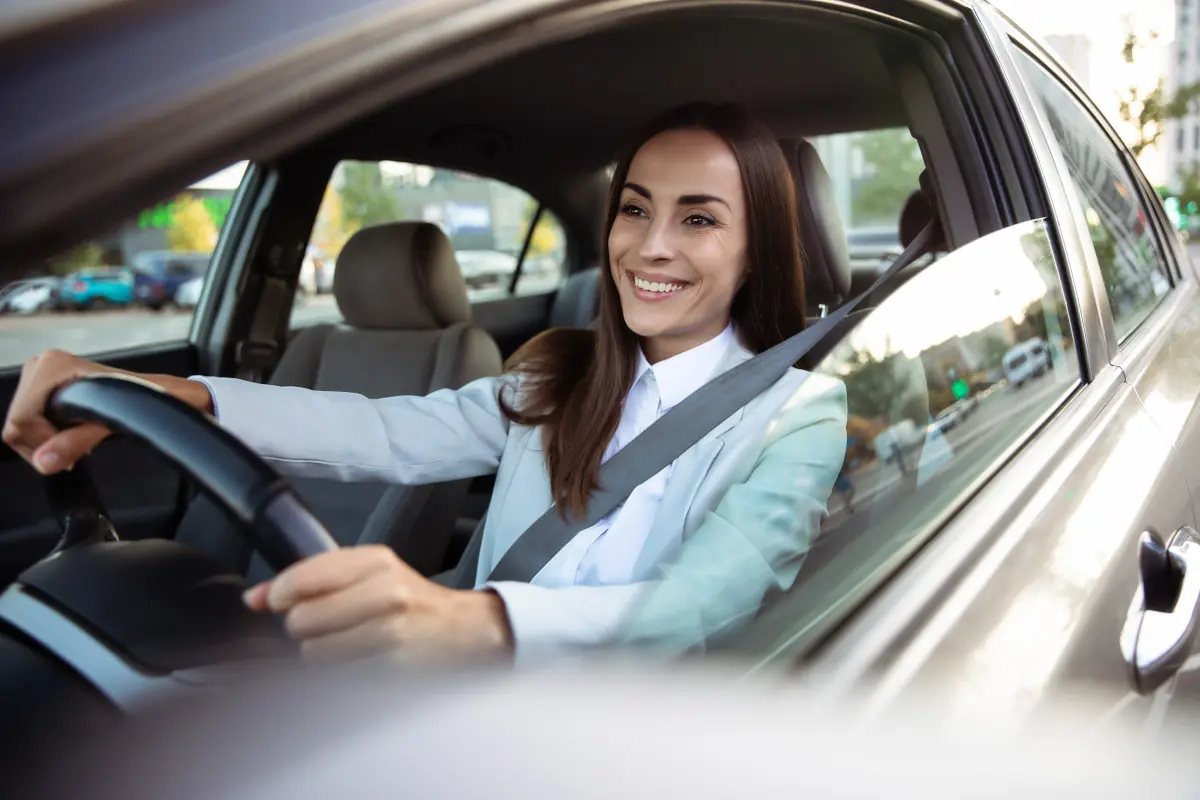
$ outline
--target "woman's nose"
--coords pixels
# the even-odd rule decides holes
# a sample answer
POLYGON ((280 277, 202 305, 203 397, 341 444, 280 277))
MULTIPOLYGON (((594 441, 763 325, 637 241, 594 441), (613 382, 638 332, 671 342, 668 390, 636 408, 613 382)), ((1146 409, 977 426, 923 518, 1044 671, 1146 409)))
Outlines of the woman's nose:
POLYGON ((658 262, 672 260, 674 253, 674 248, 671 241, 669 226, 669 222, 659 219, 654 219, 647 228, 639 250, 639 257, 646 262, 658 262))

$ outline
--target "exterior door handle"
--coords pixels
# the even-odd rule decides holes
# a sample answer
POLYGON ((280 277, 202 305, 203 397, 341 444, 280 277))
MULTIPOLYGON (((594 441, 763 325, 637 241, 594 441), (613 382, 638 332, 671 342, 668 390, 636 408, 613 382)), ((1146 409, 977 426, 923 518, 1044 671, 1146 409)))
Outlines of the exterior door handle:
POLYGON ((1140 582, 1131 604, 1120 638, 1121 646, 1134 688, 1142 694, 1152 692, 1178 670, 1190 655, 1200 630, 1200 535, 1192 527, 1184 527, 1175 533, 1167 545, 1151 530, 1139 536, 1138 549, 1140 582))

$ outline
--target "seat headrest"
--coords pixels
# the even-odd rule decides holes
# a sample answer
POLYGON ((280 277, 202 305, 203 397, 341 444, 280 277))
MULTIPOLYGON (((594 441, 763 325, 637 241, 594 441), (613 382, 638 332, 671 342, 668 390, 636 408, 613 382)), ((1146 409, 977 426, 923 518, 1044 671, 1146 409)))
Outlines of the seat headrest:
POLYGON ((799 234, 806 261, 806 293, 810 301, 825 304, 832 307, 838 305, 848 296, 851 285, 851 269, 846 236, 838 208, 833 183, 815 148, 807 140, 798 139, 781 142, 796 181, 799 234))
POLYGON ((931 222, 937 222, 933 238, 925 248, 926 253, 946 250, 945 238, 933 202, 932 183, 926 170, 920 174, 920 189, 914 191, 907 200, 902 210, 899 222, 899 236, 902 247, 907 248, 921 231, 931 222))
POLYGON ((466 286, 449 239, 436 225, 426 222, 400 222, 365 228, 354 234, 345 244, 338 258, 333 287, 335 298, 345 322, 356 328, 408 330, 437 329, 472 320, 466 286))

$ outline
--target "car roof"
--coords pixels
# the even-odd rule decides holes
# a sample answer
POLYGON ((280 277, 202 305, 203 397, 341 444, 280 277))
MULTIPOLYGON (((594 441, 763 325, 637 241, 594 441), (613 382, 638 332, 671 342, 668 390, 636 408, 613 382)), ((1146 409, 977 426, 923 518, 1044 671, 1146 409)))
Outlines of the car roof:
MULTIPOLYGON (((430 0, 411 0, 384 18, 369 0, 299 4, 285 0, 228 1, 159 9, 153 18, 118 14, 115 7, 138 5, 130 0, 89 16, 49 17, 23 24, 24 46, 0 64, 0 103, 32 110, 6 127, 6 143, 0 150, 0 199, 22 196, 17 213, 0 218, 0 240, 24 241, 22 255, 44 257, 82 236, 101 232, 136 210, 240 158, 268 160, 301 147, 339 157, 396 158, 471 171, 511 183, 546 201, 572 230, 592 229, 604 167, 630 131, 653 113, 695 96, 695 76, 675 67, 703 52, 707 61, 727 65, 705 73, 706 96, 745 102, 787 136, 902 125, 906 118, 878 42, 917 38, 835 10, 726 2, 691 7, 638 4, 616 24, 597 25, 565 15, 566 9, 600 3, 546 2, 538 14, 565 13, 540 27, 504 27, 497 22, 529 15, 528 4, 499 0, 486 4, 490 22, 480 17, 481 2, 457 2, 451 10, 430 0), (369 62, 394 79, 352 107, 346 99, 371 81, 362 69, 340 70, 332 65, 369 62), (88 21, 88 36, 69 47, 52 47, 83 21, 88 21), (619 70, 639 75, 618 93, 610 92, 611 75, 619 70), (456 49, 448 45, 486 30, 491 39, 456 49), (433 71, 433 51, 455 69, 433 71), (162 136, 166 117, 183 136, 162 136), (53 223, 66 216, 76 222, 68 233, 53 223), (196 36, 200 28, 223 31, 221 36, 196 36), (381 110, 364 116, 371 102, 381 110), (154 116, 156 125, 136 124, 154 116)), ((912 3, 927 13, 929 2, 912 3)))

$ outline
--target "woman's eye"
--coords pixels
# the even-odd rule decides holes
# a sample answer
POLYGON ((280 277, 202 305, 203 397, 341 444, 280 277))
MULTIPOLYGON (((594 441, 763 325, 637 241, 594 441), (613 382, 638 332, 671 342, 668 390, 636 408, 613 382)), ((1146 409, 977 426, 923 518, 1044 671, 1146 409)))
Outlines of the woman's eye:
POLYGON ((689 215, 685 220, 685 224, 692 226, 699 226, 703 227, 715 224, 715 220, 706 215, 698 214, 689 215))
POLYGON ((620 209, 620 214, 628 216, 645 216, 645 212, 639 207, 633 204, 626 203, 622 205, 620 209))

